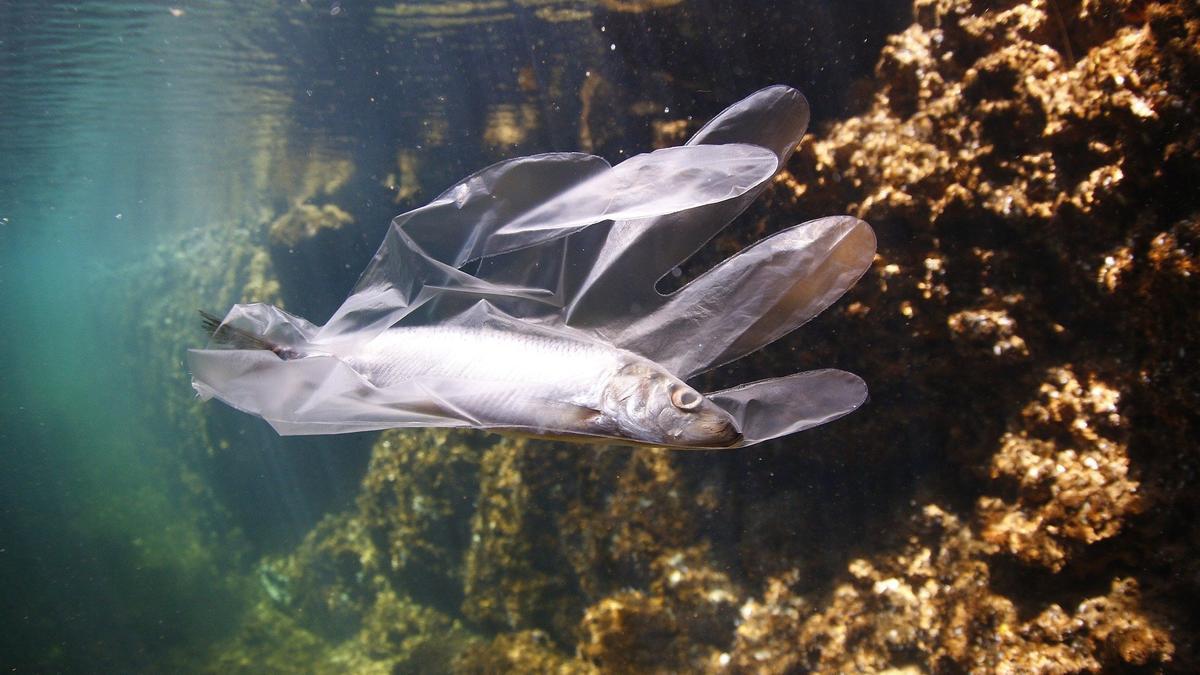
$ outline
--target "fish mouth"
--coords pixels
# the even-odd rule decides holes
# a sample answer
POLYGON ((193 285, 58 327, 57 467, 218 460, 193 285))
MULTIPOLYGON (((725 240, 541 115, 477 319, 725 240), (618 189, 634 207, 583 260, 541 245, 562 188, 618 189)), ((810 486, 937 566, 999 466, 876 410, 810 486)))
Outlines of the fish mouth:
POLYGON ((707 421, 700 424, 701 433, 697 435, 693 447, 709 448, 716 449, 733 447, 743 441, 743 434, 731 420, 723 419, 707 421))
POLYGON ((727 448, 735 446, 741 443, 744 437, 741 431, 731 424, 727 426, 728 433, 722 434, 722 442, 716 447, 727 448))

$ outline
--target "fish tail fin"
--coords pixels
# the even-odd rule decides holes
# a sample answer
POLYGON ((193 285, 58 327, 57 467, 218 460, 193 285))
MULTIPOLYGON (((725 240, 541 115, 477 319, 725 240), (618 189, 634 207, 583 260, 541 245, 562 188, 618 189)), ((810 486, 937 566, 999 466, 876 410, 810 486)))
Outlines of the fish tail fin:
POLYGON ((293 349, 276 343, 260 335, 226 324, 219 318, 202 310, 199 310, 204 328, 215 343, 237 349, 264 350, 273 352, 282 359, 287 360, 297 358, 302 355, 293 349))

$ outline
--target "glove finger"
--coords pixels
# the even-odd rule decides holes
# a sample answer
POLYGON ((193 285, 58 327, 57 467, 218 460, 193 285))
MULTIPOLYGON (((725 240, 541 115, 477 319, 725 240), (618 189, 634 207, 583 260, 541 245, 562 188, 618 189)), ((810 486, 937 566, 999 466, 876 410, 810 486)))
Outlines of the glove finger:
MULTIPOLYGON (((606 326, 655 303, 655 285, 660 278, 697 251, 706 242, 736 218, 763 190, 765 183, 736 198, 656 218, 616 221, 603 238, 580 242, 591 247, 581 257, 587 260, 587 270, 570 290, 564 318, 568 323, 581 326, 606 326)), ((688 146, 734 143, 746 143, 766 148, 775 153, 780 167, 784 166, 804 133, 809 119, 809 104, 798 91, 784 86, 773 86, 759 91, 728 108, 707 124, 688 142, 688 146)))
POLYGON ((757 350, 799 327, 832 304, 863 275, 873 260, 876 242, 873 230, 864 222, 847 215, 819 219, 784 230, 734 255, 670 296, 659 297, 660 307, 646 313, 618 333, 610 336, 614 343, 657 362, 684 379, 757 350))
POLYGON ((814 427, 839 418, 859 408, 868 398, 867 386, 858 376, 834 368, 804 372, 780 378, 765 380, 707 394, 708 398, 732 415, 743 433, 743 446, 754 444, 814 427))

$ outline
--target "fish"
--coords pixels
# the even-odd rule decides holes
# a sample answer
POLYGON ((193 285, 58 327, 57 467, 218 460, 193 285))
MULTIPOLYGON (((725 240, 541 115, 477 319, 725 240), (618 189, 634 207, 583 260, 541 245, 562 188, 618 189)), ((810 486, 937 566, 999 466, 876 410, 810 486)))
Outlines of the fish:
POLYGON ((534 333, 451 326, 392 327, 357 347, 323 351, 315 346, 280 345, 246 331, 222 326, 220 318, 200 312, 215 342, 269 351, 285 361, 321 355, 339 359, 375 387, 384 390, 416 383, 456 382, 458 393, 435 396, 409 403, 407 412, 433 415, 451 413, 470 418, 472 425, 515 435, 588 443, 607 443, 617 439, 641 446, 726 449, 742 439, 734 417, 660 366, 629 351, 562 331, 534 333))
POLYGON ((505 160, 462 179, 428 204, 394 217, 375 255, 342 305, 320 327, 270 304, 236 304, 222 317, 203 315, 210 343, 187 353, 194 389, 202 399, 214 398, 267 421, 280 434, 321 434, 394 428, 459 427, 580 442, 693 449, 744 448, 822 424, 851 413, 867 401, 867 386, 857 375, 832 368, 795 373, 705 393, 688 383, 706 371, 748 355, 791 332, 827 308, 862 276, 874 260, 876 240, 870 225, 852 216, 831 216, 788 227, 744 249, 672 293, 659 293, 656 284, 738 216, 761 193, 801 140, 808 122, 808 102, 797 90, 777 84, 754 93, 718 114, 684 145, 636 155, 616 165, 584 153, 549 153, 505 160))

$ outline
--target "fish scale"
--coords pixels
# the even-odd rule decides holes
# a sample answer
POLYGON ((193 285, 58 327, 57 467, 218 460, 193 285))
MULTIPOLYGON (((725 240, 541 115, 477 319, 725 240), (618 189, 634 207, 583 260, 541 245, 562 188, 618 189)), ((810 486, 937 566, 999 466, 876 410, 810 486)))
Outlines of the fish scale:
POLYGON ((351 353, 338 355, 378 387, 387 387, 422 377, 511 384, 521 389, 536 388, 555 400, 573 399, 576 403, 592 405, 598 402, 609 375, 631 360, 632 355, 615 348, 564 338, 518 334, 489 329, 432 326, 394 328, 386 331, 351 353))

